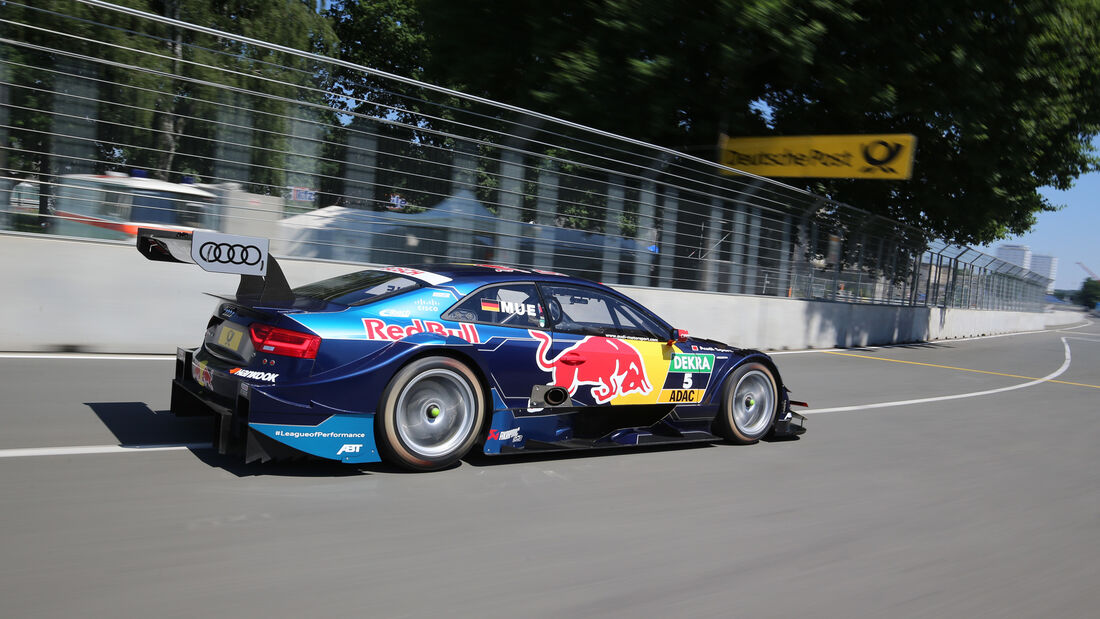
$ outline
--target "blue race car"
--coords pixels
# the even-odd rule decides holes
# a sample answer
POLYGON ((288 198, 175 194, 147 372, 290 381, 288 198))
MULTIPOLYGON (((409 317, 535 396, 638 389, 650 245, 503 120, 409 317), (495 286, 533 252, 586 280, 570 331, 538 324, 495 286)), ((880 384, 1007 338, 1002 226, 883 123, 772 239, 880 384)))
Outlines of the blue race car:
POLYGON ((372 268, 290 289, 265 240, 199 231, 190 233, 141 229, 137 248, 149 259, 197 263, 206 270, 241 274, 237 294, 221 297, 199 348, 178 350, 170 407, 175 415, 217 415, 219 452, 243 451, 246 462, 312 456, 352 463, 385 461, 411 470, 428 471, 450 466, 475 448, 489 454, 722 440, 749 444, 766 437, 789 437, 804 433, 804 417, 791 412, 792 403, 773 360, 764 353, 691 337, 609 287, 552 272, 492 265, 448 264, 372 268))

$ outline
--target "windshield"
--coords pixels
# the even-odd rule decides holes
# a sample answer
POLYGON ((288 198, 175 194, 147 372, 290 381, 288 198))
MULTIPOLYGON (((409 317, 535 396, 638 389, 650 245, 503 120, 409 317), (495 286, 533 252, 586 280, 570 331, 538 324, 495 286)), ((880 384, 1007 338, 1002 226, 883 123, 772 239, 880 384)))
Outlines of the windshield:
POLYGON ((370 270, 365 270, 339 276, 305 285, 294 289, 295 296, 304 296, 349 306, 362 305, 378 298, 418 287, 419 283, 412 279, 393 273, 370 270))

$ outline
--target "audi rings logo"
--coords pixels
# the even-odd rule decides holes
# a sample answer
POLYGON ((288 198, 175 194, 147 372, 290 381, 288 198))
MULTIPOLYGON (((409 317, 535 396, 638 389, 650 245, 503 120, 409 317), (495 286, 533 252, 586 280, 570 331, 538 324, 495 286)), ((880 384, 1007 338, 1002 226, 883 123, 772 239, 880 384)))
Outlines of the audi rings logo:
POLYGON ((269 240, 264 238, 226 234, 209 231, 196 230, 193 234, 190 251, 191 259, 205 270, 213 272, 260 276, 267 275, 269 240))
POLYGON ((259 247, 252 245, 207 241, 200 246, 199 255, 204 261, 225 264, 231 264, 251 266, 258 265, 263 258, 263 252, 259 247))

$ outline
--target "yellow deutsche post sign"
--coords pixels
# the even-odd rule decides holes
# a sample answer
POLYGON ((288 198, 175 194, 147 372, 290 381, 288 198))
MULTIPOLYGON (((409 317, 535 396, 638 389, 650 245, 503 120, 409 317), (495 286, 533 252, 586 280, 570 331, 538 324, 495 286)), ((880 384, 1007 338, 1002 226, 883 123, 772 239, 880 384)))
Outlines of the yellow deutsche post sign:
MULTIPOLYGON (((907 134, 886 134, 882 135, 840 135, 733 138, 722 136, 720 146, 720 164, 764 177, 797 177, 883 179, 907 179, 911 177, 916 141, 915 135, 907 134)), ((736 173, 722 169, 727 175, 736 173)))

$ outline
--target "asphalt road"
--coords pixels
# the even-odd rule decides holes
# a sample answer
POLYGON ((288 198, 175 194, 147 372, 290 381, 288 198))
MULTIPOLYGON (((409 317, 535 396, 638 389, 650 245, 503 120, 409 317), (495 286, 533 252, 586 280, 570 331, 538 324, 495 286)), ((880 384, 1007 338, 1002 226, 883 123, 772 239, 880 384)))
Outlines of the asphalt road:
POLYGON ((777 360, 797 399, 810 401, 809 431, 801 440, 740 447, 722 445, 545 457, 473 458, 454 469, 432 474, 404 474, 384 466, 347 467, 320 463, 245 467, 202 447, 208 432, 202 421, 176 419, 166 413, 171 359, 0 357, 0 616, 7 617, 673 617, 1096 617, 1100 609, 1100 324, 1075 329, 912 346, 778 355, 777 360))

